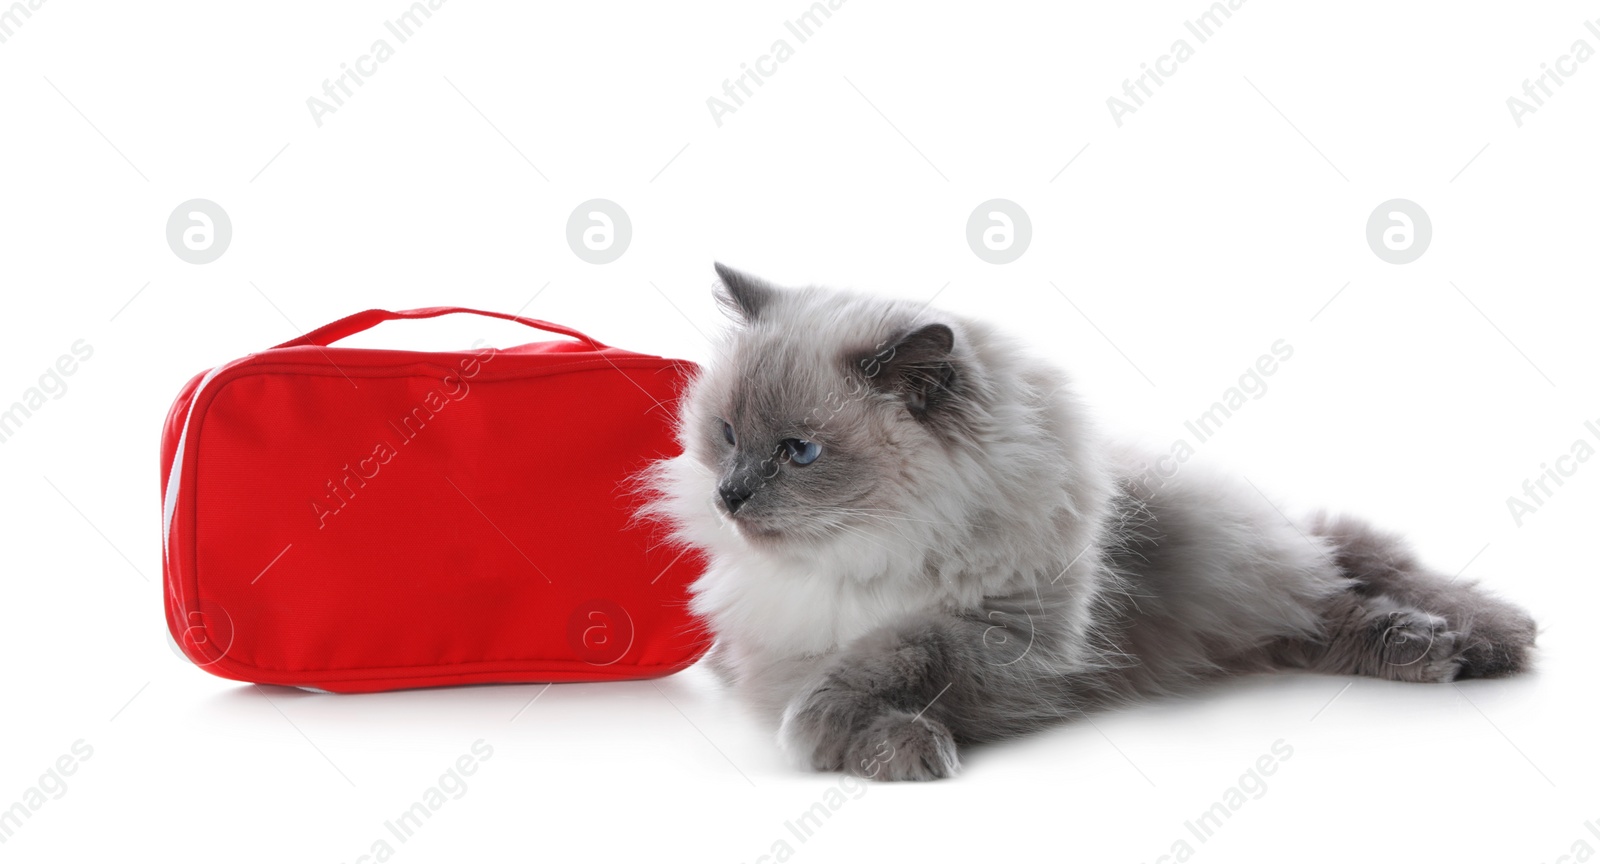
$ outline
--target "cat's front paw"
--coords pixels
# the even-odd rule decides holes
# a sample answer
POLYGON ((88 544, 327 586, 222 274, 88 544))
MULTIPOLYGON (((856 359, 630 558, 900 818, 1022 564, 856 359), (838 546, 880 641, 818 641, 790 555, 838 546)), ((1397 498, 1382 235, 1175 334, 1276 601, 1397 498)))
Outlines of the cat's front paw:
POLYGON ((953 735, 948 728, 933 718, 884 707, 882 703, 851 690, 822 688, 806 696, 786 713, 779 735, 784 746, 816 771, 841 771, 876 780, 932 780, 954 775, 959 769, 959 758, 953 735))
POLYGON ((935 719, 897 711, 879 717, 865 730, 853 737, 845 768, 849 773, 875 780, 933 780, 953 776, 960 766, 956 743, 949 729, 935 719))
POLYGON ((778 735, 780 744, 800 763, 818 771, 838 771, 844 769, 847 752, 852 740, 852 732, 877 710, 879 703, 847 688, 821 687, 792 703, 784 714, 778 735))

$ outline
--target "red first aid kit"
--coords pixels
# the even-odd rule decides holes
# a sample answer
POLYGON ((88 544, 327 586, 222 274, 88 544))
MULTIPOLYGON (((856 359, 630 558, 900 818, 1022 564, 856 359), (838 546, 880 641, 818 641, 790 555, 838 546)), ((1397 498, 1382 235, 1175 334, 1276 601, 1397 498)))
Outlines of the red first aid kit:
POLYGON ((229 679, 347 692, 486 682, 596 681, 661 676, 691 665, 708 645, 708 635, 687 609, 687 587, 703 566, 699 556, 665 544, 662 529, 632 516, 641 500, 633 478, 652 461, 678 453, 672 433, 677 401, 694 365, 610 347, 563 326, 501 313, 444 307, 401 311, 367 310, 197 376, 181 391, 165 423, 162 446, 165 607, 169 630, 185 655, 207 671, 229 679), (441 352, 341 348, 331 343, 388 320, 430 318, 451 313, 483 314, 572 338, 507 348, 441 352))

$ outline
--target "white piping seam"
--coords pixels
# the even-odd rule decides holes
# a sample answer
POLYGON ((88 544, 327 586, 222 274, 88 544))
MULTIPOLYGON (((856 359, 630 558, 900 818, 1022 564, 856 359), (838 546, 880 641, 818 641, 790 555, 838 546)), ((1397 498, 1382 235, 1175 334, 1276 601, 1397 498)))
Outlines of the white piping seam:
POLYGON ((180 482, 186 442, 193 411, 206 386, 229 364, 223 364, 209 371, 194 390, 169 472, 163 506, 163 569, 165 573, 169 556, 169 544, 180 482))

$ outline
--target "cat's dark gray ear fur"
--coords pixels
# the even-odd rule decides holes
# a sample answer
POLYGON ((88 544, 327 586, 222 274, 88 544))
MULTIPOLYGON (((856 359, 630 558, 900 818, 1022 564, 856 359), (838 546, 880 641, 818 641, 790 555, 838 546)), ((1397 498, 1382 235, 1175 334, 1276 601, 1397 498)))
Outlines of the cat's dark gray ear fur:
POLYGON ((755 321, 779 290, 764 280, 751 276, 719 262, 713 264, 721 283, 716 293, 719 303, 732 314, 747 322, 755 321))
POLYGON ((877 387, 900 394, 914 417, 924 419, 939 412, 954 396, 960 381, 954 353, 955 335, 950 327, 940 323, 931 323, 896 335, 859 362, 857 367, 877 387))

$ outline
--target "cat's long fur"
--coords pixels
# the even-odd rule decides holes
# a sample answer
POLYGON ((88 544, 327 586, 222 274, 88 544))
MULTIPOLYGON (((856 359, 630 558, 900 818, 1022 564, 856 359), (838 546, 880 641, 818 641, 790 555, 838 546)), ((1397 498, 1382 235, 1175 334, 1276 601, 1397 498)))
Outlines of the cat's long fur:
POLYGON ((1320 518, 1294 525, 1252 487, 1190 467, 1154 489, 1132 480, 1143 457, 1101 439, 1061 373, 988 324, 900 301, 822 288, 780 289, 719 265, 721 299, 739 321, 685 396, 678 429, 683 455, 657 463, 646 476, 654 497, 643 511, 670 524, 677 540, 705 551, 709 564, 693 588, 693 606, 715 632, 711 664, 739 695, 779 725, 779 742, 805 765, 884 779, 930 779, 957 771, 961 746, 1025 733, 1098 707, 1184 690, 1219 675, 1284 667, 1429 682, 1516 673, 1528 665, 1536 628, 1526 613, 1464 582, 1451 582, 1420 565, 1398 539, 1351 520, 1320 518), (784 438, 816 441, 822 455, 807 466, 785 456, 784 438))

